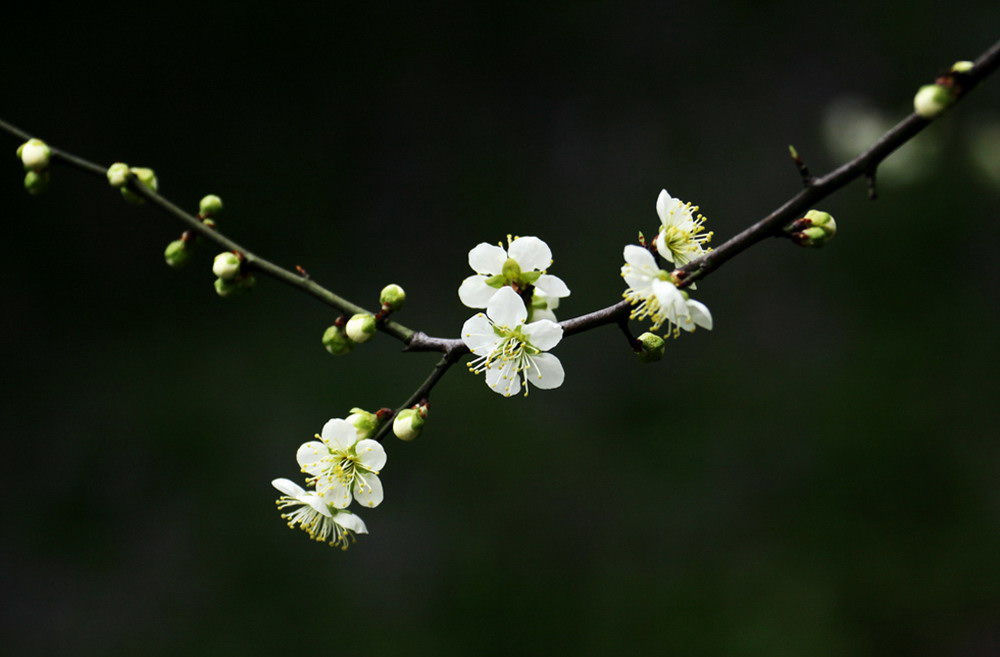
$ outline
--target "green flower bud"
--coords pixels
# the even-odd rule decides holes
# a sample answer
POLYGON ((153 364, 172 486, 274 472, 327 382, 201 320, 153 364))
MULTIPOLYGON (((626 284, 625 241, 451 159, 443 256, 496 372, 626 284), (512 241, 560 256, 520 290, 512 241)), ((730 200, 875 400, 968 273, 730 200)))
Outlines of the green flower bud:
POLYGON ((216 215, 222 211, 223 205, 221 198, 218 196, 210 193, 202 198, 199 205, 199 211, 202 216, 205 217, 216 215))
POLYGON ((348 353, 354 348, 355 344, 346 334, 342 327, 332 325, 325 330, 322 338, 322 342, 327 351, 333 355, 340 355, 348 353))
POLYGON ((225 280, 219 277, 214 283, 217 294, 222 298, 226 298, 244 293, 255 286, 257 280, 251 275, 246 275, 230 280, 225 280))
POLYGON ((420 407, 406 409, 397 414, 393 421, 393 432, 399 440, 407 441, 411 441, 418 437, 422 431, 425 422, 427 411, 425 406, 418 406, 420 407))
POLYGON ((513 258, 508 258, 502 266, 502 274, 508 281, 516 281, 521 275, 521 269, 517 261, 513 258))
POLYGON ((403 288, 396 284, 391 284, 384 287, 380 294, 380 303, 384 306, 388 306, 391 310, 396 311, 401 310, 406 298, 406 294, 403 288))
MULTIPOLYGON (((143 168, 133 167, 128 170, 138 181, 141 184, 148 189, 155 192, 158 188, 158 181, 154 171, 148 168, 143 168)), ((120 190, 123 197, 130 202, 140 204, 144 202, 143 198, 125 186, 121 186, 120 190)), ((111 176, 109 168, 109 182, 111 176)))
POLYGON ((239 275, 241 267, 241 260, 237 255, 232 252, 224 252, 217 255, 214 260, 212 269, 214 274, 220 279, 228 281, 232 280, 239 275))
POLYGON ((966 73, 974 68, 974 62, 965 60, 954 62, 951 68, 951 73, 966 73))
POLYGON ((662 337, 650 332, 644 332, 638 339, 642 349, 636 353, 641 363, 651 363, 661 360, 665 351, 665 341, 662 337))
POLYGON ((120 162, 116 162, 109 167, 106 173, 109 184, 113 187, 119 188, 123 187, 127 182, 129 174, 129 168, 127 164, 120 162))
POLYGON ((48 188, 50 180, 50 175, 48 171, 28 171, 25 176, 24 181, 24 186, 27 192, 32 195, 37 195, 42 193, 48 188))
POLYGON ((826 238, 829 239, 835 236, 837 228, 834 218, 828 213, 816 210, 811 210, 806 213, 804 218, 809 220, 812 226, 816 226, 821 227, 826 235, 826 238))
POLYGON ((39 172, 47 168, 50 162, 51 149, 43 140, 32 138, 21 145, 17 150, 17 155, 21 160, 25 170, 39 172))
POLYGON ((374 336, 376 331, 376 322, 374 316, 368 313, 359 313, 352 316, 348 321, 346 327, 347 336, 356 343, 361 343, 366 342, 374 336))
POLYGON ((914 97, 914 112, 925 119, 933 119, 941 115, 957 99, 954 90, 948 87, 938 84, 923 85, 914 97))
POLYGON ((351 408, 351 414, 345 419, 355 427, 359 440, 370 438, 378 428, 379 422, 377 415, 360 408, 351 408))
POLYGON ((178 268, 182 267, 190 260, 191 252, 187 243, 183 240, 175 240, 168 244, 164 252, 164 258, 167 265, 174 268, 178 268))

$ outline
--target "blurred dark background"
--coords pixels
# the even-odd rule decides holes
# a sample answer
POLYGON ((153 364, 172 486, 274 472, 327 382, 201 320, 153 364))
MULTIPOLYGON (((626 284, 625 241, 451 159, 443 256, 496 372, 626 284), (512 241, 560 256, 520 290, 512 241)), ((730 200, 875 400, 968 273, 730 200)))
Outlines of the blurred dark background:
MULTIPOLYGON (((396 406, 424 379, 434 355, 400 355, 398 343, 382 336, 347 357, 330 357, 319 339, 336 314, 310 297, 265 279, 248 299, 218 300, 213 290, 208 247, 182 272, 165 267, 161 250, 182 228, 151 207, 131 207, 101 181, 58 166, 48 194, 25 195, 11 138, 0 184, 4 216, 0 473, 8 492, 0 538, 0 628, 5 655, 259 655, 350 652, 373 655, 640 654, 731 655, 994 655, 1000 653, 1000 515, 997 380, 1000 79, 993 78, 927 132, 883 175, 877 203, 858 181, 825 202, 842 232, 821 252, 770 241, 735 259, 698 288, 717 326, 671 343, 661 364, 641 367, 611 327, 575 337, 556 348, 568 374, 563 388, 505 401, 458 367, 436 389, 429 427, 412 445, 389 439, 385 504, 362 514, 372 532, 346 553, 313 543, 278 518, 270 479, 297 476, 297 445, 353 406, 396 406)), ((433 334, 454 336, 470 312, 456 298, 469 247, 513 233, 539 235, 554 248, 554 272, 571 286, 561 319, 617 300, 622 246, 658 226, 653 204, 660 188, 700 204, 720 242, 772 209, 800 188, 785 147, 793 142, 817 173, 834 167, 867 130, 905 115, 915 89, 957 59, 976 57, 998 37, 994 2, 891 2, 833 8, 795 2, 416 6, 403 4, 310 8, 262 3, 157 12, 128 6, 63 9, 4 26, 3 118, 84 158, 156 168, 164 195, 190 210, 210 191, 226 201, 220 229, 278 264, 305 266, 318 281, 367 306, 390 281, 410 292, 400 321, 433 334)))

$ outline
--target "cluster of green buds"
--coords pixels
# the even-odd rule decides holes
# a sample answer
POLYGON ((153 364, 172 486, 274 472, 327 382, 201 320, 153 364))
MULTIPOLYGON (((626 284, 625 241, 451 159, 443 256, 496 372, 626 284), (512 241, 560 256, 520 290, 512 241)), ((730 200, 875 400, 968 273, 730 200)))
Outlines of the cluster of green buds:
POLYGON ((835 236, 837 228, 834 218, 828 213, 813 209, 807 212, 805 216, 794 221, 784 229, 796 244, 806 247, 821 247, 835 236))
POLYGON ((428 412, 428 405, 426 401, 410 408, 400 411, 393 420, 393 432, 396 437, 404 441, 411 441, 418 437, 422 431, 428 412))
POLYGON ((367 342, 373 338, 377 332, 378 324, 394 311, 402 308, 406 298, 406 294, 402 287, 396 284, 391 284, 384 287, 380 294, 380 301, 381 309, 377 315, 366 312, 357 313, 348 318, 341 316, 323 332, 322 342, 327 351, 334 355, 341 355, 351 352, 356 344, 367 342))
POLYGON ((926 119, 933 119, 938 117, 955 102, 962 91, 962 77, 974 68, 974 63, 970 61, 959 61, 954 63, 947 74, 941 76, 932 84, 921 86, 914 97, 914 110, 916 114, 926 119))
POLYGON ((645 332, 637 338, 635 346, 635 352, 638 358, 641 362, 646 364, 656 362, 662 359, 665 351, 665 342, 664 338, 651 332, 645 332))
MULTIPOLYGON (((164 252, 164 258, 167 265, 174 268, 181 268, 189 261, 192 254, 192 248, 196 238, 192 231, 185 231, 180 238, 169 243, 164 252)), ((203 197, 200 202, 198 217, 207 227, 214 228, 216 224, 213 218, 222 211, 223 205, 220 197, 212 193, 203 197)))
POLYGON ((254 276, 243 269, 243 256, 237 252, 229 251, 218 254, 214 259, 212 269, 217 278, 214 285, 218 296, 225 298, 242 293, 254 287, 256 283, 254 276))
POLYGON ((51 178, 48 170, 51 158, 51 149, 43 140, 32 138, 19 146, 17 150, 17 156, 21 161, 26 172, 24 180, 24 187, 29 194, 38 195, 46 190, 51 178))
POLYGON ((158 180, 154 171, 150 168, 138 167, 129 167, 126 163, 116 162, 109 167, 106 174, 109 183, 112 187, 119 188, 122 195, 127 201, 136 204, 144 203, 144 199, 129 188, 127 183, 133 178, 144 187, 154 192, 158 190, 158 180))

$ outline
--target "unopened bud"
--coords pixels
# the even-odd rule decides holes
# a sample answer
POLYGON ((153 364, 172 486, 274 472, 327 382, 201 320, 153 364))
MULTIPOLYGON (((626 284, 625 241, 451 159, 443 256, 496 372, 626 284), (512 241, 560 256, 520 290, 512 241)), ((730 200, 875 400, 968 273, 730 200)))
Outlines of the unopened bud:
POLYGON ((951 68, 951 73, 966 73, 970 71, 974 68, 974 62, 965 60, 954 62, 951 68))
POLYGON ((813 209, 809 211, 801 218, 786 226, 785 230, 797 245, 808 247, 821 247, 836 235, 837 227, 835 220, 829 213, 813 209))
POLYGON ((418 406, 418 407, 406 409, 397 414, 393 421, 393 432, 399 440, 407 441, 411 441, 418 437, 422 431, 426 419, 427 411, 427 406, 418 406))
POLYGON ((199 212, 204 217, 213 216, 219 214, 223 208, 223 204, 221 199, 218 195, 210 194, 202 198, 199 205, 199 212))
POLYGON ((220 297, 225 298, 239 295, 253 288, 256 283, 256 279, 251 275, 246 275, 230 280, 225 280, 221 278, 217 278, 214 284, 216 292, 220 297))
POLYGON ((636 352, 637 356, 642 363, 651 363, 661 360, 665 351, 665 340, 660 336, 650 332, 646 332, 638 337, 641 349, 636 352))
POLYGON ((822 228, 828 240, 836 234, 837 226, 833 217, 828 213, 814 209, 807 212, 804 218, 810 221, 812 226, 817 226, 822 228))
POLYGON ((957 99, 954 90, 949 87, 938 84, 923 85, 914 96, 914 111, 923 118, 932 119, 941 115, 957 99))
POLYGON ((27 192, 32 195, 37 195, 42 193, 48 188, 50 180, 50 173, 47 171, 28 171, 25 176, 24 181, 24 186, 27 192))
POLYGON ((129 174, 129 168, 127 164, 120 162, 118 162, 111 165, 107 171, 107 178, 110 185, 114 187, 120 188, 124 186, 127 182, 129 174))
POLYGON ((167 246, 164 252, 164 258, 167 265, 174 268, 179 268, 183 266, 190 260, 191 252, 186 241, 180 239, 170 242, 167 246))
POLYGON ((39 172, 47 168, 50 162, 51 150, 49 146, 43 141, 36 138, 32 138, 17 148, 17 154, 26 170, 39 172))
POLYGON ((325 330, 322 338, 322 342, 327 351, 333 355, 340 355, 348 353, 353 349, 355 344, 346 334, 343 328, 335 325, 332 325, 325 330))
MULTIPOLYGON (((133 167, 128 170, 141 185, 150 190, 155 192, 158 188, 158 181, 154 171, 149 168, 133 167)), ((127 200, 133 203, 140 204, 144 202, 143 198, 131 190, 126 186, 121 186, 121 194, 127 200)), ((110 169, 109 171, 109 181, 110 179, 110 169)))
POLYGON ((352 408, 351 413, 345 420, 354 426, 359 440, 370 438, 378 428, 379 422, 377 415, 360 408, 352 408))
POLYGON ((396 284, 391 284, 384 287, 380 294, 380 303, 394 311, 397 311, 401 309, 406 299, 406 294, 403 288, 396 284))
POLYGON ((508 258, 502 266, 502 274, 508 281, 517 281, 521 274, 521 269, 519 263, 513 258, 508 258))
POLYGON ((361 343, 366 342, 374 336, 376 331, 376 322, 374 316, 368 313, 359 313, 352 316, 348 321, 346 325, 346 332, 348 337, 356 343, 361 343))
POLYGON ((228 281, 232 280, 237 277, 240 272, 241 264, 241 260, 234 252, 224 252, 217 255, 214 260, 212 270, 215 275, 220 279, 228 281))

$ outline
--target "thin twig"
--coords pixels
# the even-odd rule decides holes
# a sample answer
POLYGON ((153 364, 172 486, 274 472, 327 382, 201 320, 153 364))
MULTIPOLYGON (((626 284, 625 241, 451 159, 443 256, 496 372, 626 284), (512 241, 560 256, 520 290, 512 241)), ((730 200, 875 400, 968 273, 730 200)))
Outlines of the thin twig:
POLYGON ((372 438, 377 441, 382 441, 391 429, 394 417, 404 410, 428 399, 431 391, 452 365, 459 360, 464 353, 457 350, 446 351, 428 377, 405 402, 390 415, 384 419, 383 423, 372 438))

